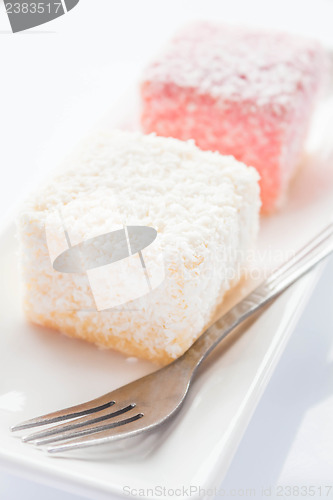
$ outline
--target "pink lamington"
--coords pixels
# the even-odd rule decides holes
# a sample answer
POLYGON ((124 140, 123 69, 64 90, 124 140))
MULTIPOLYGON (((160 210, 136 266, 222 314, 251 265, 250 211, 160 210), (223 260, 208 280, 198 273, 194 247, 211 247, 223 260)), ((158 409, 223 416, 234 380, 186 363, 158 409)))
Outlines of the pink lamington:
POLYGON ((142 126, 146 133, 155 132, 159 135, 173 137, 184 140, 193 139, 200 148, 233 155, 239 160, 258 169, 261 177, 261 195, 263 212, 270 212, 280 205, 285 196, 288 184, 299 161, 316 95, 325 73, 325 51, 317 41, 285 33, 260 31, 252 29, 204 22, 192 25, 181 31, 168 45, 164 51, 146 70, 141 88, 142 98, 142 126))

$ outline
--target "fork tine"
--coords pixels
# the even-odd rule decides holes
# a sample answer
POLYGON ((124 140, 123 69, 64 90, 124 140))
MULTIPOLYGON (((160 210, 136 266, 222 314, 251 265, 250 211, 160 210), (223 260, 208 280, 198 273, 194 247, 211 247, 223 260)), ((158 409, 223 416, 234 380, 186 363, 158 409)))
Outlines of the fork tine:
POLYGON ((115 404, 110 393, 108 393, 100 397, 82 404, 70 407, 31 419, 11 427, 12 432, 23 430, 35 427, 71 419, 95 413, 108 408, 115 404))
MULTIPOLYGON (((70 440, 68 436, 62 439, 68 439, 64 444, 60 444, 53 446, 47 448, 47 453, 54 454, 86 447, 99 444, 110 441, 132 436, 139 433, 142 429, 142 425, 138 425, 138 421, 145 415, 141 413, 138 413, 132 417, 119 421, 94 427, 94 428, 85 430, 77 431, 71 434, 70 440)), ((53 441, 60 441, 59 437, 53 441)), ((51 444, 50 442, 43 444, 51 444)))
POLYGON ((91 414, 83 417, 72 420, 59 425, 53 426, 45 430, 26 435, 22 437, 22 441, 25 442, 38 441, 34 444, 38 445, 40 440, 45 440, 42 438, 50 438, 51 436, 66 435, 77 429, 84 427, 86 428, 90 428, 96 424, 123 414, 129 411, 135 407, 135 404, 131 404, 117 409, 112 405, 112 411, 110 411, 110 407, 98 412, 91 417, 91 414))

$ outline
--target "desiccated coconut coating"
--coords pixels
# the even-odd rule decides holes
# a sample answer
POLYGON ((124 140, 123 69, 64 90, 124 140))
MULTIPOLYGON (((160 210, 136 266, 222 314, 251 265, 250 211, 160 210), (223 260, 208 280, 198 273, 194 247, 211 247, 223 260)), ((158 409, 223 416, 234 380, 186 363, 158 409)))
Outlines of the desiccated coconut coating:
POLYGON ((145 132, 155 132, 159 135, 186 140, 192 138, 200 148, 233 155, 239 160, 259 170, 263 211, 270 212, 281 203, 291 177, 299 160, 316 94, 325 68, 325 54, 318 42, 286 33, 259 31, 245 28, 204 22, 195 24, 181 31, 168 45, 164 51, 145 71, 142 86, 142 125, 145 132))
MULTIPOLYGON (((18 224, 25 313, 32 322, 54 328, 68 335, 84 339, 104 347, 112 347, 128 355, 137 356, 164 363, 176 358, 191 345, 211 319, 212 315, 226 292, 239 278, 244 269, 247 251, 252 250, 257 234, 260 203, 257 172, 230 157, 224 157, 217 153, 204 152, 189 142, 125 132, 115 131, 101 133, 87 141, 60 172, 25 203, 18 224), (116 226, 127 224, 150 226, 157 230, 164 261, 165 280, 148 294, 111 311, 96 311, 86 274, 61 273, 53 270, 52 261, 64 241, 57 241, 48 248, 46 233, 50 219, 59 208, 66 217, 66 226, 73 244, 107 233, 116 226)), ((148 270, 161 264, 149 245, 143 252, 148 270)))

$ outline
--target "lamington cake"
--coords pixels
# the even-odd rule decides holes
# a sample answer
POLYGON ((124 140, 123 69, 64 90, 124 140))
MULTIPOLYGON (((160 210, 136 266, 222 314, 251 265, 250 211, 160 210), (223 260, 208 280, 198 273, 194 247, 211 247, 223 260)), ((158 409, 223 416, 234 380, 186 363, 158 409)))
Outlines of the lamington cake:
POLYGON ((173 137, 184 140, 193 139, 200 148, 233 155, 237 159, 256 168, 259 172, 263 212, 270 212, 282 204, 289 182, 299 162, 315 99, 325 71, 325 54, 320 44, 313 40, 285 33, 260 31, 246 28, 205 22, 200 22, 183 29, 145 71, 141 87, 142 103, 142 126, 145 133, 156 132, 159 136, 173 137))
POLYGON ((123 131, 103 131, 86 140, 51 179, 26 201, 18 221, 24 311, 31 322, 55 329, 69 336, 87 340, 102 347, 113 348, 127 355, 145 358, 164 364, 178 357, 187 350, 208 324, 227 291, 239 280, 246 267, 248 252, 254 248, 257 233, 260 205, 258 178, 256 170, 237 161, 233 157, 200 150, 193 142, 123 131))

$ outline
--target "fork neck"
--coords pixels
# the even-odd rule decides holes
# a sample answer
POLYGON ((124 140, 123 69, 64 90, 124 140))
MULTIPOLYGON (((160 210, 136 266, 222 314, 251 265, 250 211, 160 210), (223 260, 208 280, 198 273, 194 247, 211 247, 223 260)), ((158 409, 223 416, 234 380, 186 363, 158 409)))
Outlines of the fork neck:
POLYGON ((188 368, 194 372, 201 363, 210 353, 220 341, 221 341, 235 328, 243 321, 257 308, 261 298, 261 297, 254 301, 248 301, 244 300, 233 308, 204 332, 188 350, 183 355, 179 360, 182 364, 186 364, 188 368))

